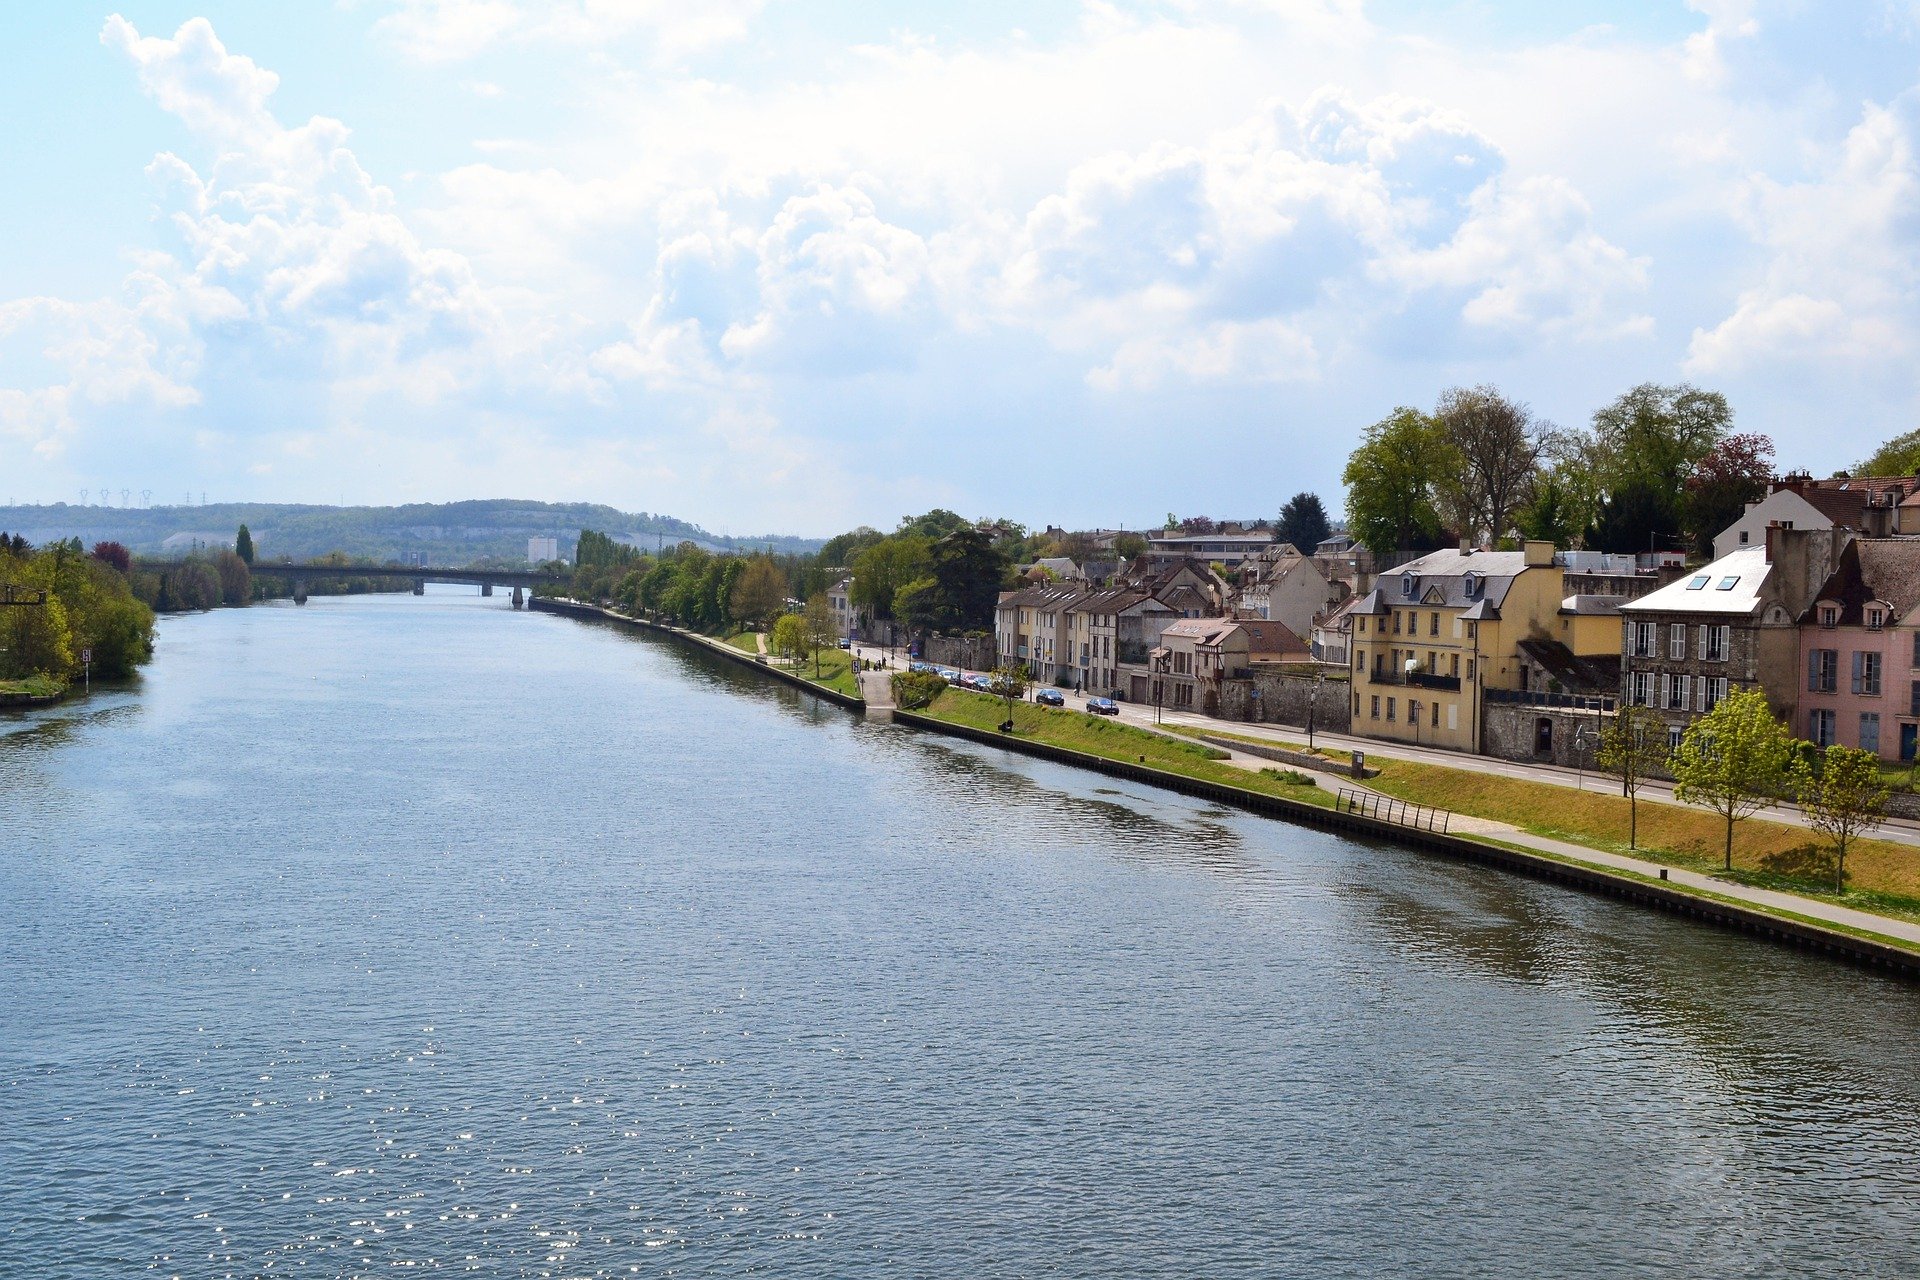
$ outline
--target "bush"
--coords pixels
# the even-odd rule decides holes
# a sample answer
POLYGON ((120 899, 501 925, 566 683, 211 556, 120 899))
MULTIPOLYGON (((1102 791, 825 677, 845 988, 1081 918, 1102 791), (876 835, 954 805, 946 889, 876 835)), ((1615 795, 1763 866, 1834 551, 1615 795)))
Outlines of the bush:
POLYGON ((891 683, 896 705, 902 709, 911 711, 922 709, 930 705, 947 687, 946 681, 935 672, 901 672, 893 675, 891 683))
POLYGON ((1292 769, 1278 769, 1268 767, 1260 771, 1263 775, 1290 785, 1317 787, 1317 779, 1311 775, 1292 769))

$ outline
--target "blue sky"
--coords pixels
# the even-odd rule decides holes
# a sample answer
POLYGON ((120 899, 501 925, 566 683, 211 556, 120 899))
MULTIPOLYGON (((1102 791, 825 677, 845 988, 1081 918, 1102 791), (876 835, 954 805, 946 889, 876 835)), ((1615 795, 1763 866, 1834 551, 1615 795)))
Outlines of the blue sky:
POLYGON ((1140 522, 1166 514, 1269 515, 1301 487, 1340 503, 1339 468, 1364 425, 1458 383, 1492 382, 1566 424, 1638 381, 1691 381, 1727 392, 1741 427, 1774 435, 1781 465, 1832 471, 1915 424, 1920 301, 1920 5, 1732 0, 1640 5, 1241 0, 1074 4, 605 0, 342 0, 302 5, 18 3, 0 15, 0 161, 11 178, 0 239, 0 500, 75 501, 83 487, 234 499, 385 502, 503 496, 596 501, 681 515, 721 531, 825 534, 939 505, 1041 525, 1140 522))

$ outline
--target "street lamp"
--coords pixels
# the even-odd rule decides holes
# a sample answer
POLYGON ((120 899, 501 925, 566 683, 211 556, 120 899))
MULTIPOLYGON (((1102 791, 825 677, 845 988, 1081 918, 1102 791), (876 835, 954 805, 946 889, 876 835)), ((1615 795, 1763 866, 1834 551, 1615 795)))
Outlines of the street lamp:
POLYGON ((1309 716, 1307 722, 1307 734, 1309 741, 1309 752, 1314 751, 1314 737, 1317 708, 1317 702, 1323 678, 1323 672, 1316 669, 1314 681, 1310 688, 1309 716))

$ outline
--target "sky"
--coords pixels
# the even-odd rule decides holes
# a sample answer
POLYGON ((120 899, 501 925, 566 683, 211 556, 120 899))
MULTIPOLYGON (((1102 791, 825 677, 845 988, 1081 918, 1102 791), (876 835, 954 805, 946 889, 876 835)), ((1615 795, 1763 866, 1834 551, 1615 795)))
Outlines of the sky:
POLYGON ((939 506, 1041 526, 1136 526, 1169 514, 1268 518, 1303 488, 1340 509, 1342 464, 1366 425, 1455 385, 1489 383, 1569 427, 1633 384, 1685 381, 1727 393, 1739 428, 1773 436, 1780 466, 1831 473, 1920 422, 1920 4, 1890 0, 1561 1, 1237 0, 881 4, 851 0, 336 0, 298 4, 16 1, 0 15, 0 500, 198 499, 378 503, 506 497, 595 502, 680 516, 722 533, 826 535, 939 506))

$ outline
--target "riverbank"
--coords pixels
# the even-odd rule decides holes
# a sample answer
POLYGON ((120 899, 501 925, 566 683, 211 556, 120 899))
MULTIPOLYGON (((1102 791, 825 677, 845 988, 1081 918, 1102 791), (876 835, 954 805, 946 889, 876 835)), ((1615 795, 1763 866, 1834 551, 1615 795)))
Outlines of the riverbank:
POLYGON ((33 676, 19 680, 0 680, 0 708, 28 708, 45 706, 59 701, 68 695, 70 686, 43 676, 33 676))
MULTIPOLYGON (((1340 803, 1332 774, 1323 786, 1304 785, 1291 770, 1259 767, 1264 761, 1234 762, 1227 754, 1239 746, 1224 740, 1217 745, 1064 710, 1016 703, 1013 734, 999 731, 1007 706, 1002 699, 951 689, 924 710, 891 712, 894 722, 1153 785, 1291 822, 1389 841, 1705 921, 1914 979, 1920 979, 1920 926, 1762 888, 1716 881, 1699 872, 1671 870, 1649 862, 1481 822, 1484 831, 1435 830, 1385 818, 1340 803)), ((864 711, 865 703, 760 660, 723 641, 580 602, 537 597, 529 607, 665 635, 847 707, 864 711)), ((1371 796, 1394 795, 1375 778, 1352 787, 1371 796)))
POLYGON ((596 605, 554 597, 533 596, 528 599, 528 609, 602 622, 669 637, 738 665, 748 667, 790 685, 852 710, 864 711, 866 703, 856 694, 850 694, 783 668, 726 642, 673 626, 635 617, 596 605))
MULTIPOLYGON (((976 723, 978 710, 948 701, 959 695, 949 692, 919 712, 894 711, 895 722, 1163 788, 1291 822, 1399 844, 1600 894, 1711 923, 1920 981, 1920 930, 1888 920, 1884 926, 1917 935, 1908 939, 1875 929, 1883 922, 1867 917, 1856 923, 1819 918, 1786 905, 1736 897, 1742 887, 1728 884, 1722 893, 1701 884, 1677 882, 1649 863, 1641 870, 1599 864, 1582 856, 1589 852, 1567 844, 1555 850, 1392 821, 1337 804, 1314 803, 1297 791, 1282 795, 1256 781, 1263 775, 1238 769, 1225 778, 1201 776, 1197 770, 1172 770, 1138 758, 1099 754, 1045 740, 1046 720, 1030 723, 1026 733, 1007 734, 976 723)), ((1131 733, 1157 736, 1134 728, 1131 733)))

